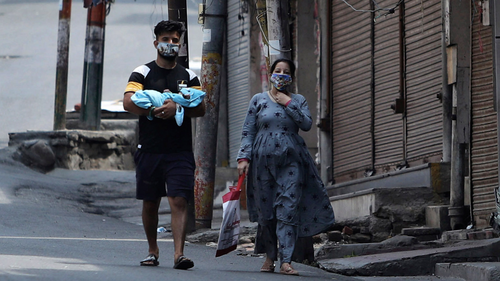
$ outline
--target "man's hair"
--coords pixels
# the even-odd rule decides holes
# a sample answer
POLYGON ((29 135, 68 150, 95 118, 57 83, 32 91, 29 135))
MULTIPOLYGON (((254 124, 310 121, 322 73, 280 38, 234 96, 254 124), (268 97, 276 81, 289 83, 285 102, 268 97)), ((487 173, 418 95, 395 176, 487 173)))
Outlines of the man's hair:
POLYGON ((178 33, 180 38, 182 36, 186 30, 183 23, 182 22, 174 21, 162 20, 164 21, 161 21, 156 25, 154 29, 154 33, 157 39, 162 34, 166 32, 171 32, 173 31, 178 33))

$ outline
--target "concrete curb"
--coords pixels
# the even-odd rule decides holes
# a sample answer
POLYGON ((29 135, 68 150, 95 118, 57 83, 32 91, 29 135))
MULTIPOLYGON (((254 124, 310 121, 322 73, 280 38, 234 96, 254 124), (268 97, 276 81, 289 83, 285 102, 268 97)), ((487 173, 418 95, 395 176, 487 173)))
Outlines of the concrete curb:
POLYGON ((441 248, 406 251, 369 255, 347 258, 342 258, 323 260, 319 261, 320 267, 330 272, 344 275, 373 276, 409 276, 430 275, 435 272, 435 265, 438 263, 443 263, 499 261, 500 252, 500 238, 477 241, 465 241, 441 248))
POLYGON ((452 277, 461 278, 466 280, 483 281, 495 281, 500 280, 500 262, 480 262, 476 263, 440 263, 436 264, 436 276, 445 277, 452 277))

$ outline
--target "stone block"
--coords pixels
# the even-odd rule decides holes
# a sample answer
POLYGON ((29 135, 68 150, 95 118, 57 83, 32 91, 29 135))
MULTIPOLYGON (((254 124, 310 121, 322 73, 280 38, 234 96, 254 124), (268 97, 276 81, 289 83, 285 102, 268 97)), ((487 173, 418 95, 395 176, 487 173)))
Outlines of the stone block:
POLYGON ((353 231, 350 227, 346 226, 345 226, 342 231, 343 234, 348 235, 352 235, 353 233, 353 231))
POLYGON ((352 235, 351 234, 350 239, 351 241, 357 243, 370 243, 372 240, 370 235, 363 234, 359 233, 356 233, 352 235))
POLYGON ((425 219, 425 206, 432 204, 434 194, 432 189, 424 187, 410 187, 406 188, 375 188, 368 190, 337 196, 329 197, 338 222, 367 216, 374 216, 379 218, 388 219, 392 222, 404 222, 416 224, 423 224, 425 219))
POLYGON ((435 275, 439 277, 447 277, 460 278, 463 280, 486 281, 495 281, 500 280, 500 262, 464 262, 462 263, 437 263, 435 267, 435 275))
POLYGON ((440 239, 441 235, 441 231, 439 228, 423 227, 417 227, 415 228, 403 228, 401 232, 402 235, 412 236, 416 238, 420 241, 431 241, 440 239))
POLYGON ((25 165, 29 166, 38 170, 44 171, 52 169, 56 162, 56 157, 50 146, 47 142, 43 140, 36 140, 30 140, 24 141, 20 147, 22 157, 22 161, 25 165))
POLYGON ((468 240, 467 233, 473 232, 473 230, 469 230, 463 229, 465 230, 457 230, 447 231, 442 233, 441 239, 443 242, 461 240, 468 240))
POLYGON ((475 240, 490 239, 498 237, 492 230, 481 230, 483 231, 478 231, 467 233, 467 238, 470 240, 475 240))
POLYGON ((441 230, 439 228, 425 227, 416 227, 414 228, 403 228, 401 234, 403 235, 412 236, 417 237, 415 236, 434 235, 439 235, 441 234, 441 230))
POLYGON ((448 214, 448 205, 442 205, 438 206, 427 206, 425 209, 425 214, 426 226, 434 228, 438 228, 442 231, 446 231, 451 229, 450 224, 450 220, 448 214))
POLYGON ((343 237, 342 233, 339 231, 329 231, 328 234, 328 240, 334 242, 338 242, 342 241, 343 237))

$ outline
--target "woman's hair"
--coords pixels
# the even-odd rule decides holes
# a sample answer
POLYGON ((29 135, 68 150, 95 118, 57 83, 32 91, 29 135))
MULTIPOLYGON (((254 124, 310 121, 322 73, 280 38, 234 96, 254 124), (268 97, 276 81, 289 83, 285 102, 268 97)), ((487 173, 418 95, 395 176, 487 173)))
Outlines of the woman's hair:
POLYGON ((277 64, 281 62, 284 62, 288 64, 290 68, 290 73, 293 78, 294 76, 296 67, 293 61, 290 60, 285 58, 282 58, 275 60, 270 69, 270 73, 274 73, 273 72, 275 69, 277 64))
POLYGON ((154 29, 154 33, 157 39, 161 34, 162 34, 166 32, 177 32, 179 35, 179 37, 183 37, 182 36, 186 30, 183 23, 175 21, 168 21, 162 20, 164 21, 161 21, 156 25, 154 29))

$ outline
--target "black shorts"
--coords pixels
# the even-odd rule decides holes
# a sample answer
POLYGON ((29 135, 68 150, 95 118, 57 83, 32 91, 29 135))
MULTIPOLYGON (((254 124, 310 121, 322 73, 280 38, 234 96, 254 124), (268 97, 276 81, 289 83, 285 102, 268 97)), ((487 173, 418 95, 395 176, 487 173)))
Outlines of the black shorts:
POLYGON ((164 196, 173 197, 183 197, 189 202, 194 196, 194 181, 195 163, 193 153, 188 151, 164 154, 159 154, 143 152, 137 150, 134 156, 134 160, 136 165, 136 198, 142 200, 156 200, 164 196))

